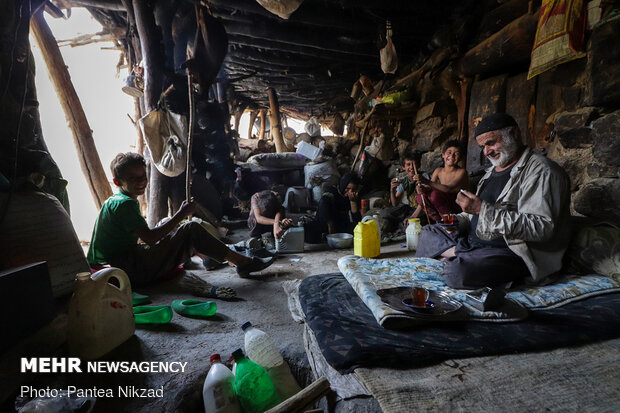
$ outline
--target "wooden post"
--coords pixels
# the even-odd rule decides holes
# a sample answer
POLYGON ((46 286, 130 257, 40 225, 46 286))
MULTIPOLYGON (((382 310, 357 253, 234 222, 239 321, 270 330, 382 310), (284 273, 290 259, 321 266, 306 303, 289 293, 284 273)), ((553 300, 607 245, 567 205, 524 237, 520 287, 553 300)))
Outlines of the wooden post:
POLYGON ((256 110, 252 110, 250 113, 249 121, 248 134, 248 139, 252 139, 253 131, 253 127, 255 122, 258 115, 258 113, 256 110))
POLYGON ((62 55, 55 39, 43 16, 42 11, 35 13, 31 21, 31 28, 47 65, 51 78, 68 122, 72 131, 80 165, 86 179, 97 208, 101 208, 105 200, 113 194, 112 190, 106 176, 93 139, 92 132, 80 101, 73 85, 62 55))
POLYGON ((276 92, 273 88, 269 88, 268 93, 270 105, 271 114, 270 119, 270 129, 271 135, 275 143, 277 153, 282 153, 287 151, 286 145, 284 143, 282 135, 282 129, 280 121, 280 113, 278 100, 276 92))
POLYGON ((234 130, 238 132, 239 132, 239 130, 240 120, 243 114, 243 110, 239 110, 235 112, 233 116, 234 118, 234 130))
MULTIPOLYGON (((163 72, 164 64, 163 51, 159 49, 160 44, 152 40, 160 38, 152 8, 146 0, 134 0, 132 1, 144 64, 144 100, 146 114, 156 108, 163 88, 163 72)), ((168 199, 170 192, 170 180, 158 171, 152 162, 150 168, 149 194, 147 220, 149 226, 153 227, 163 218, 168 216, 168 199)))
POLYGON ((320 377, 319 379, 286 400, 274 407, 266 411, 266 413, 279 413, 302 412, 304 407, 315 403, 328 393, 331 389, 329 382, 325 377, 320 377))
POLYGON ((265 136, 266 126, 266 109, 261 109, 260 111, 261 125, 260 129, 259 138, 260 140, 264 140, 265 136))

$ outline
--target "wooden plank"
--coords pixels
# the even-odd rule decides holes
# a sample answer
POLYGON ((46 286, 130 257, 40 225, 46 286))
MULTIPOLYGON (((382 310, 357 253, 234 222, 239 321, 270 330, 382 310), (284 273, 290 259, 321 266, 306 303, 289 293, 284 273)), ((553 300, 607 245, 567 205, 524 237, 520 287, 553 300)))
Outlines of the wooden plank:
POLYGON ((110 197, 113 193, 106 176, 94 142, 91 129, 77 93, 72 83, 71 78, 57 43, 41 12, 37 12, 31 20, 31 28, 46 63, 53 83, 71 130, 77 151, 79 163, 97 207, 101 208, 106 199, 110 197))
POLYGON ((266 411, 266 413, 290 413, 302 411, 308 405, 315 403, 328 393, 331 390, 329 382, 325 377, 321 377, 307 387, 303 389, 295 395, 282 402, 276 406, 266 411))
POLYGON ((480 81, 476 81, 472 84, 468 124, 469 126, 467 158, 467 170, 469 174, 477 174, 484 170, 486 160, 479 145, 473 137, 474 129, 483 117, 493 113, 505 111, 505 93, 508 76, 505 74, 480 81))
POLYGON ((518 124, 521 132, 522 143, 532 147, 533 129, 534 125, 530 120, 535 109, 536 93, 536 78, 527 81, 527 72, 524 73, 511 77, 507 80, 506 93, 506 112, 514 117, 518 124))
POLYGON ((531 51, 534 40, 538 18, 538 13, 533 14, 526 14, 510 23, 501 30, 469 50, 459 62, 459 72, 466 76, 486 76, 513 70, 517 67, 529 64, 531 51))

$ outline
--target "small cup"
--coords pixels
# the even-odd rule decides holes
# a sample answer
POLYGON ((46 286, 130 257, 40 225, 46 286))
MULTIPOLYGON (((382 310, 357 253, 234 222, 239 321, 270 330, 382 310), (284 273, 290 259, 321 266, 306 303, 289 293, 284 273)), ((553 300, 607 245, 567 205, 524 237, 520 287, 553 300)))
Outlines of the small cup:
POLYGON ((412 305, 416 307, 426 307, 426 303, 429 297, 429 292, 426 288, 420 287, 413 287, 411 291, 412 305))
POLYGON ((452 225, 454 224, 454 215, 450 214, 442 214, 441 216, 443 224, 452 225))

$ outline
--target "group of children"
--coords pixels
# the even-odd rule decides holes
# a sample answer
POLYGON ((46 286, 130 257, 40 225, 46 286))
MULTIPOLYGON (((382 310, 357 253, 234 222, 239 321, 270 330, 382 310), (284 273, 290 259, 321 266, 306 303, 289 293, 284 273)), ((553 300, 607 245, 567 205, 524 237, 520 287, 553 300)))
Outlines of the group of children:
MULTIPOLYGON (((214 237, 200 225, 191 221, 179 226, 182 220, 191 215, 195 207, 193 200, 184 202, 171 219, 155 228, 150 228, 140 213, 137 197, 144 193, 147 182, 145 160, 139 155, 134 153, 118 154, 111 164, 114 184, 121 190, 104 202, 96 222, 87 258, 92 267, 107 264, 124 269, 136 287, 160 278, 195 254, 206 260, 227 261, 237 267, 237 272, 243 276, 262 270, 273 263, 274 257, 249 257, 235 251, 214 237)), ((461 158, 460 143, 455 140, 445 144, 442 153, 444 165, 436 169, 430 177, 418 173, 420 166, 420 153, 415 151, 407 151, 401 160, 407 176, 392 179, 390 186, 390 206, 380 213, 385 222, 394 227, 406 226, 408 218, 426 218, 433 222, 440 222, 442 215, 461 212, 455 201, 459 189, 467 187, 468 179, 465 169, 459 165, 461 158)), ((315 217, 304 223, 306 241, 311 243, 322 242, 325 234, 344 232, 352 233, 355 226, 362 218, 358 202, 361 181, 355 173, 347 173, 341 177, 338 186, 327 188, 320 200, 315 217)), ((265 190, 254 194, 251 199, 251 209, 248 220, 251 237, 258 237, 270 231, 277 240, 294 222, 285 216, 281 201, 275 192, 265 190)), ((231 295, 230 288, 210 286, 208 296, 221 297, 231 295)))

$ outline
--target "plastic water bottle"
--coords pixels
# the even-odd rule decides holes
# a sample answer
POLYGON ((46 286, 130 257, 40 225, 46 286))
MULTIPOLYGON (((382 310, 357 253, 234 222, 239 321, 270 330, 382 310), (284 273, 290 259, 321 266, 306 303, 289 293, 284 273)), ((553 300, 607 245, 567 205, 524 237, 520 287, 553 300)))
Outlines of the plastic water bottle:
POLYGON ((233 387, 234 380, 235 378, 233 374, 222 362, 219 354, 214 354, 210 356, 211 367, 206 377, 203 387, 203 397, 205 413, 241 413, 242 411, 233 387))
POLYGON ((417 250, 421 229, 420 218, 412 218, 408 220, 408 225, 406 231, 406 244, 409 251, 417 250))
POLYGON ((247 355, 253 361, 258 364, 266 370, 274 385, 281 399, 285 400, 300 391, 300 388, 292 374, 288 365, 281 355, 278 349, 266 333, 252 326, 251 322, 247 322, 242 325, 243 332, 245 332, 244 343, 247 355))
POLYGON ((277 405, 280 400, 274 386, 265 369, 245 357, 241 349, 236 349, 232 355, 236 362, 234 388, 244 413, 261 413, 277 405))

